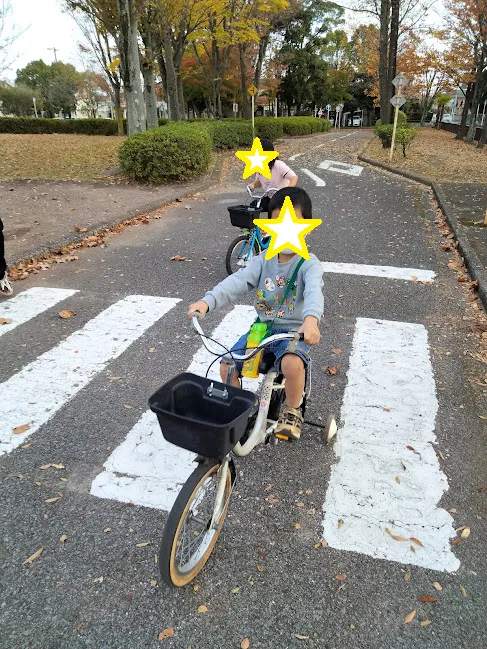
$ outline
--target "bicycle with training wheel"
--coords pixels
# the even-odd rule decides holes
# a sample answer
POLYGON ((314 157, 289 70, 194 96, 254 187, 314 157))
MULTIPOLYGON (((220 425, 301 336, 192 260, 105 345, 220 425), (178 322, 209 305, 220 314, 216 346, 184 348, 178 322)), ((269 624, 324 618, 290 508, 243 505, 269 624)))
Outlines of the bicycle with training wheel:
MULTIPOLYGON (((197 466, 184 484, 168 516, 159 550, 158 563, 162 580, 171 586, 185 586, 197 576, 207 561, 220 534, 236 479, 236 471, 232 455, 247 456, 258 445, 264 443, 277 444, 279 440, 289 441, 287 437, 276 432, 280 410, 285 398, 283 375, 274 369, 274 355, 264 352, 267 346, 278 340, 291 340, 290 346, 303 339, 303 334, 282 333, 269 336, 247 353, 237 354, 215 347, 212 340, 204 334, 197 316, 193 316, 192 323, 208 351, 228 364, 226 383, 200 376, 186 372, 176 376, 158 390, 149 400, 149 407, 156 413, 164 438, 177 446, 195 453, 197 466), (263 350, 258 372, 265 375, 259 394, 231 385, 232 379, 237 371, 236 362, 250 359, 263 350)), ((307 424, 322 428, 325 441, 329 443, 338 430, 335 417, 331 414, 324 425, 305 420, 307 424)), ((304 415, 310 392, 310 372, 307 368, 304 393, 300 409, 304 415)))
POLYGON ((269 238, 266 234, 263 238, 261 231, 254 225, 253 220, 260 217, 262 210, 261 206, 263 197, 270 197, 278 190, 275 188, 269 188, 263 195, 254 194, 247 185, 247 191, 250 197, 254 199, 255 205, 247 204, 238 205, 228 208, 232 225, 241 229, 241 234, 231 242, 226 255, 226 270, 229 275, 248 265, 253 257, 259 254, 269 246, 269 238))

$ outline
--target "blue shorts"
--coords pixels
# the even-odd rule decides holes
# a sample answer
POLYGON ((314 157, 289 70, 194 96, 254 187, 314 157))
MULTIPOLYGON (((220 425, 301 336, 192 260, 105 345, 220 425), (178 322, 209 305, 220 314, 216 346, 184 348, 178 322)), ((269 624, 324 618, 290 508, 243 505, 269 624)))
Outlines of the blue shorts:
MULTIPOLYGON (((290 340, 280 340, 270 344, 265 348, 264 355, 272 354, 275 358, 274 368, 277 372, 281 372, 281 361, 283 356, 287 353, 293 353, 300 357, 303 361, 305 367, 308 367, 310 360, 309 352, 310 346, 301 341, 297 343, 293 351, 288 352, 288 346, 294 341, 290 340)), ((237 354, 244 354, 246 349, 247 339, 250 331, 241 336, 231 349, 231 351, 237 354)), ((286 328, 273 328, 272 335, 282 333, 287 333, 292 331, 286 328)), ((243 364, 241 361, 236 361, 236 366, 239 372, 241 372, 243 364)))

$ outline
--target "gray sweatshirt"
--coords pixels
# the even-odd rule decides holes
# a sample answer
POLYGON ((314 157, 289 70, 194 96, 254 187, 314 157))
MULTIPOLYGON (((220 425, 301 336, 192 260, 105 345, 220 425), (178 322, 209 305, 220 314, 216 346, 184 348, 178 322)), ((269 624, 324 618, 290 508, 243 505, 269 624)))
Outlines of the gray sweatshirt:
POLYGON ((260 321, 270 323, 275 318, 274 326, 294 330, 300 328, 306 316, 313 316, 320 320, 323 313, 324 303, 322 290, 323 282, 323 271, 321 263, 313 253, 302 265, 298 272, 297 279, 283 305, 279 306, 286 289, 286 285, 301 257, 295 254, 288 263, 278 263, 278 255, 269 260, 265 259, 266 251, 252 259, 248 266, 229 276, 221 282, 203 298, 211 310, 217 309, 232 303, 251 290, 257 289, 255 305, 260 321))

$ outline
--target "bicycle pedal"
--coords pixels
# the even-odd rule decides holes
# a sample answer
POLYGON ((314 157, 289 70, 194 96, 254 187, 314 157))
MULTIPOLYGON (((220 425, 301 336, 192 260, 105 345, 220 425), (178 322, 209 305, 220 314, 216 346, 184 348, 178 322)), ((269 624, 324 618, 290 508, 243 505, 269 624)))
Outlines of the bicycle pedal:
POLYGON ((289 436, 281 434, 282 433, 275 433, 275 437, 285 441, 289 441, 290 440, 289 436))

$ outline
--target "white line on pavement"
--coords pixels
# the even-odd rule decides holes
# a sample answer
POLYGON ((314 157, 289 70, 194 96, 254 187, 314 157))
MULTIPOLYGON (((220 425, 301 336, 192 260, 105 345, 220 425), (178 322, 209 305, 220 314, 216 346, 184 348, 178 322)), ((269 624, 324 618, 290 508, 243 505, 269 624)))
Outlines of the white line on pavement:
POLYGON ((33 287, 0 304, 0 317, 12 320, 9 324, 0 325, 0 336, 14 329, 19 325, 23 324, 62 301, 73 295, 78 291, 74 290, 43 287, 33 287))
POLYGON ((362 166, 352 164, 329 160, 325 160, 318 165, 320 169, 331 171, 344 174, 349 175, 356 177, 360 176, 363 170, 362 166))
MULTIPOLYGON (((122 444, 117 447, 104 464, 104 471, 99 474, 92 483, 91 494, 98 497, 121 501, 168 511, 172 506, 182 485, 195 467, 193 461, 194 455, 169 443, 164 439, 155 414, 148 410, 131 430, 122 444)), ((251 306, 238 305, 228 314, 216 328, 210 337, 228 347, 235 343, 239 335, 249 329, 256 316, 255 310, 251 306)), ((215 357, 201 347, 195 355, 186 371, 205 376, 208 367, 215 357)), ((253 379, 244 379, 244 388, 256 390, 261 380, 253 379)), ((219 361, 212 366, 209 377, 219 379, 219 361)))
POLYGON ((43 354, 0 386, 0 452, 10 452, 21 444, 34 433, 85 386, 110 360, 118 357, 151 326, 178 303, 179 299, 134 295, 119 301, 102 312, 51 350, 43 354), (14 434, 13 429, 27 424, 29 428, 22 434, 14 434))
POLYGON ((360 264, 329 262, 322 262, 323 269, 325 273, 333 273, 381 277, 391 279, 398 279, 430 283, 434 281, 436 275, 432 270, 404 268, 385 266, 379 266, 360 264))
POLYGON ((305 168, 302 168, 301 171, 308 175, 311 179, 315 181, 316 186, 326 186, 326 182, 322 179, 309 170, 305 168))
POLYGON ((305 154, 303 153, 299 153, 295 154, 290 157, 289 158, 290 161, 294 161, 296 158, 301 156, 305 154))
POLYGON ((337 549, 357 552, 373 557, 445 571, 455 571, 461 564, 451 550, 449 539, 455 536, 452 516, 436 505, 448 487, 446 476, 441 472, 434 448, 435 438, 435 419, 438 407, 426 331, 423 325, 359 318, 357 322, 341 414, 341 427, 337 434, 335 452, 340 461, 333 466, 324 504, 324 537, 330 546, 337 549))

